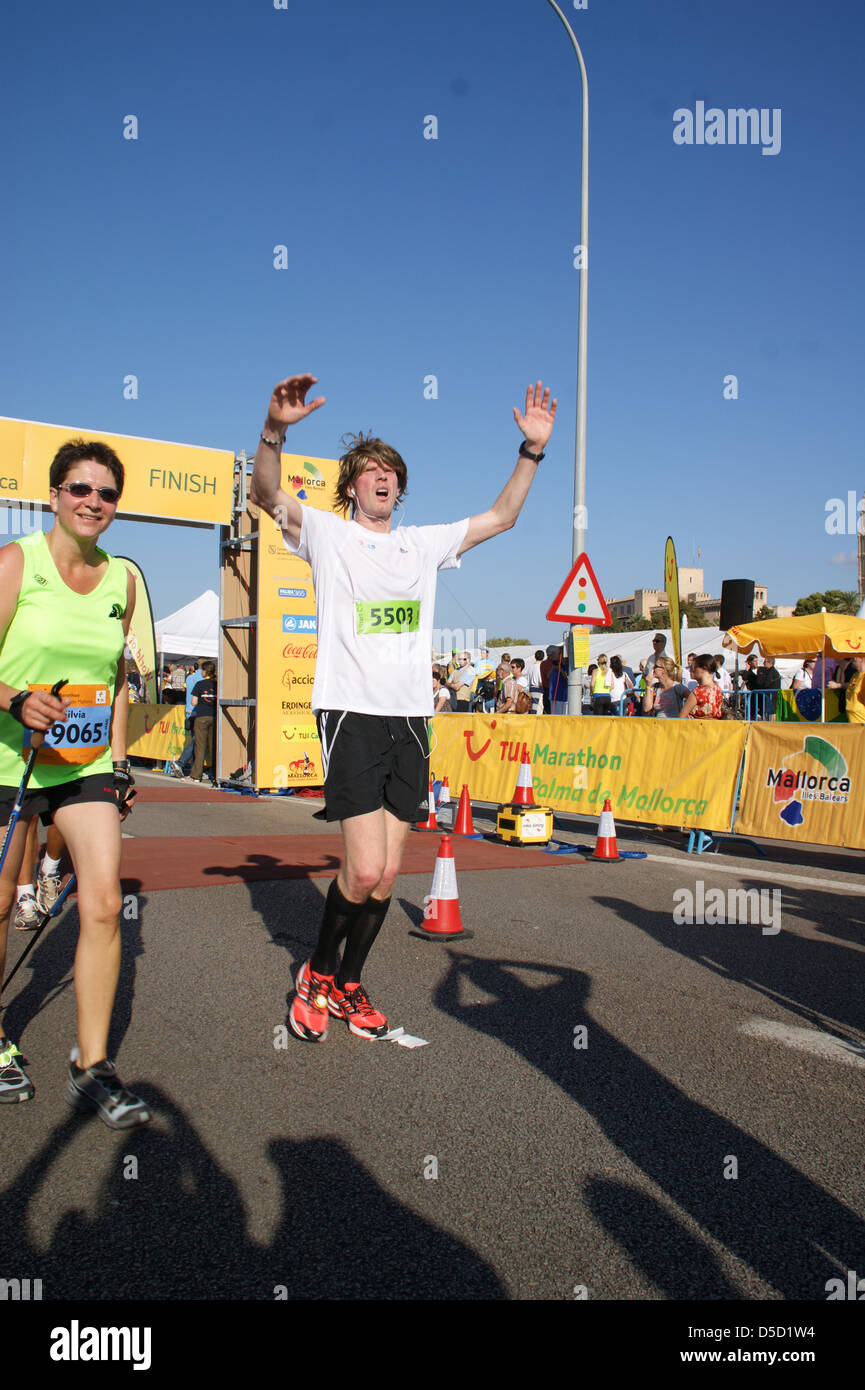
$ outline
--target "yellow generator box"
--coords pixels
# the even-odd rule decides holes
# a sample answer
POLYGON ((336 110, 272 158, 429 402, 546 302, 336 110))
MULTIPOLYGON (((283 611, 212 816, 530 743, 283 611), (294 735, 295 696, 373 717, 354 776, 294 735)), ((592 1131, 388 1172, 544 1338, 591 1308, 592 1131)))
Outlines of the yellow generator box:
POLYGON ((546 845, 553 836, 553 813, 550 808, 539 806, 506 805, 501 807, 497 815, 496 830, 497 836, 504 844, 527 845, 546 845))

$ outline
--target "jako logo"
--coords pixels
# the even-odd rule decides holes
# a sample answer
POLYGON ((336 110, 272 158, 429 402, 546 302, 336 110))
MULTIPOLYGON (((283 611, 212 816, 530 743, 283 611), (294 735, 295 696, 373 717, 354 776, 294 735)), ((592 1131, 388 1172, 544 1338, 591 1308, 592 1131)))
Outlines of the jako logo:
POLYGON ((148 1370, 151 1364, 151 1328, 146 1328, 80 1326, 78 1320, 72 1320, 70 1328, 58 1326, 52 1329, 51 1336, 50 1358, 56 1361, 133 1361, 135 1370, 148 1370))
POLYGON ((679 108, 673 114, 674 125, 673 140, 678 145, 762 144, 762 155, 777 155, 781 148, 781 109, 756 108, 723 110, 715 107, 706 110, 704 101, 696 101, 694 114, 688 108, 679 108))
POLYGON ((307 598, 307 590, 300 588, 279 588, 278 595, 281 598, 307 598))
POLYGON ((283 614, 283 633, 296 632, 306 632, 317 633, 317 621, 315 616, 291 614, 283 614))

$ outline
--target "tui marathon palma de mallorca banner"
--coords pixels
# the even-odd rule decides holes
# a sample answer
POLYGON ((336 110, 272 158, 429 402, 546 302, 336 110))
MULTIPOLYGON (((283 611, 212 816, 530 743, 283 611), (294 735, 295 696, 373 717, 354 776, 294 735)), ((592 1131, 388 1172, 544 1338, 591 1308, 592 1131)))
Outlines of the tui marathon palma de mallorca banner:
POLYGON ((447 776, 454 800, 465 783, 473 800, 506 804, 514 794, 523 749, 527 746, 532 758, 533 790, 536 800, 556 810, 598 815, 608 797, 615 817, 631 821, 719 830, 730 829, 737 775, 745 740, 745 725, 739 721, 690 721, 556 716, 472 715, 444 714, 433 719, 430 766, 436 778, 447 776))
MULTIPOLYGON (((317 647, 315 598, 310 566, 287 551, 279 526, 261 511, 258 530, 258 611, 255 783, 258 788, 321 787, 324 781, 320 744, 311 706, 317 647)), ((293 454, 281 455, 282 489, 298 498, 302 505, 332 511, 339 468, 338 461, 293 454)))
POLYGON ((865 732, 860 725, 766 724, 752 724, 748 738, 740 808, 735 827, 736 833, 861 849, 865 847, 865 732))
POLYGON ((137 516, 154 520, 175 520, 214 524, 229 524, 233 497, 234 453, 110 433, 79 426, 57 426, 2 417, 0 421, 0 498, 47 503, 49 499, 49 466, 59 447, 72 438, 97 439, 111 446, 125 467, 124 491, 117 512, 118 517, 137 516))

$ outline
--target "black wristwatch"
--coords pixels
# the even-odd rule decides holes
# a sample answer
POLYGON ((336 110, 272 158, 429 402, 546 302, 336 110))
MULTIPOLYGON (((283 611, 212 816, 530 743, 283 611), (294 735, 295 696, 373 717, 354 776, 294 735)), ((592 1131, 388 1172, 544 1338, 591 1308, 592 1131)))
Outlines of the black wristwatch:
POLYGON ((529 450, 525 441, 520 444, 519 452, 519 456, 527 458, 538 464, 545 456, 544 452, 536 454, 529 450))
POLYGON ((20 723, 24 724, 22 712, 23 705, 26 700, 33 692, 27 689, 21 691, 10 700, 9 705, 8 713, 20 723))

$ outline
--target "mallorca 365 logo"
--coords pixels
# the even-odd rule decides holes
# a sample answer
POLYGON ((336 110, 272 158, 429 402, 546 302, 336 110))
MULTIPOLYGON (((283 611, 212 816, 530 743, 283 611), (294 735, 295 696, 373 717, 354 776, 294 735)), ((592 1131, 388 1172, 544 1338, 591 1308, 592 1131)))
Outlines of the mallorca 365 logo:
POLYGON ((298 497, 302 500, 306 498, 309 490, 320 490, 326 487, 325 480, 319 471, 310 462, 304 461, 302 475, 294 475, 289 478, 289 482, 298 497))
POLYGON ((846 761, 837 748, 824 738, 816 736, 806 736, 801 749, 783 759, 779 768, 767 768, 766 787, 772 790, 774 803, 778 806, 780 819, 793 828, 802 825, 805 819, 803 803, 811 802, 845 804, 849 801, 851 782, 846 761))

